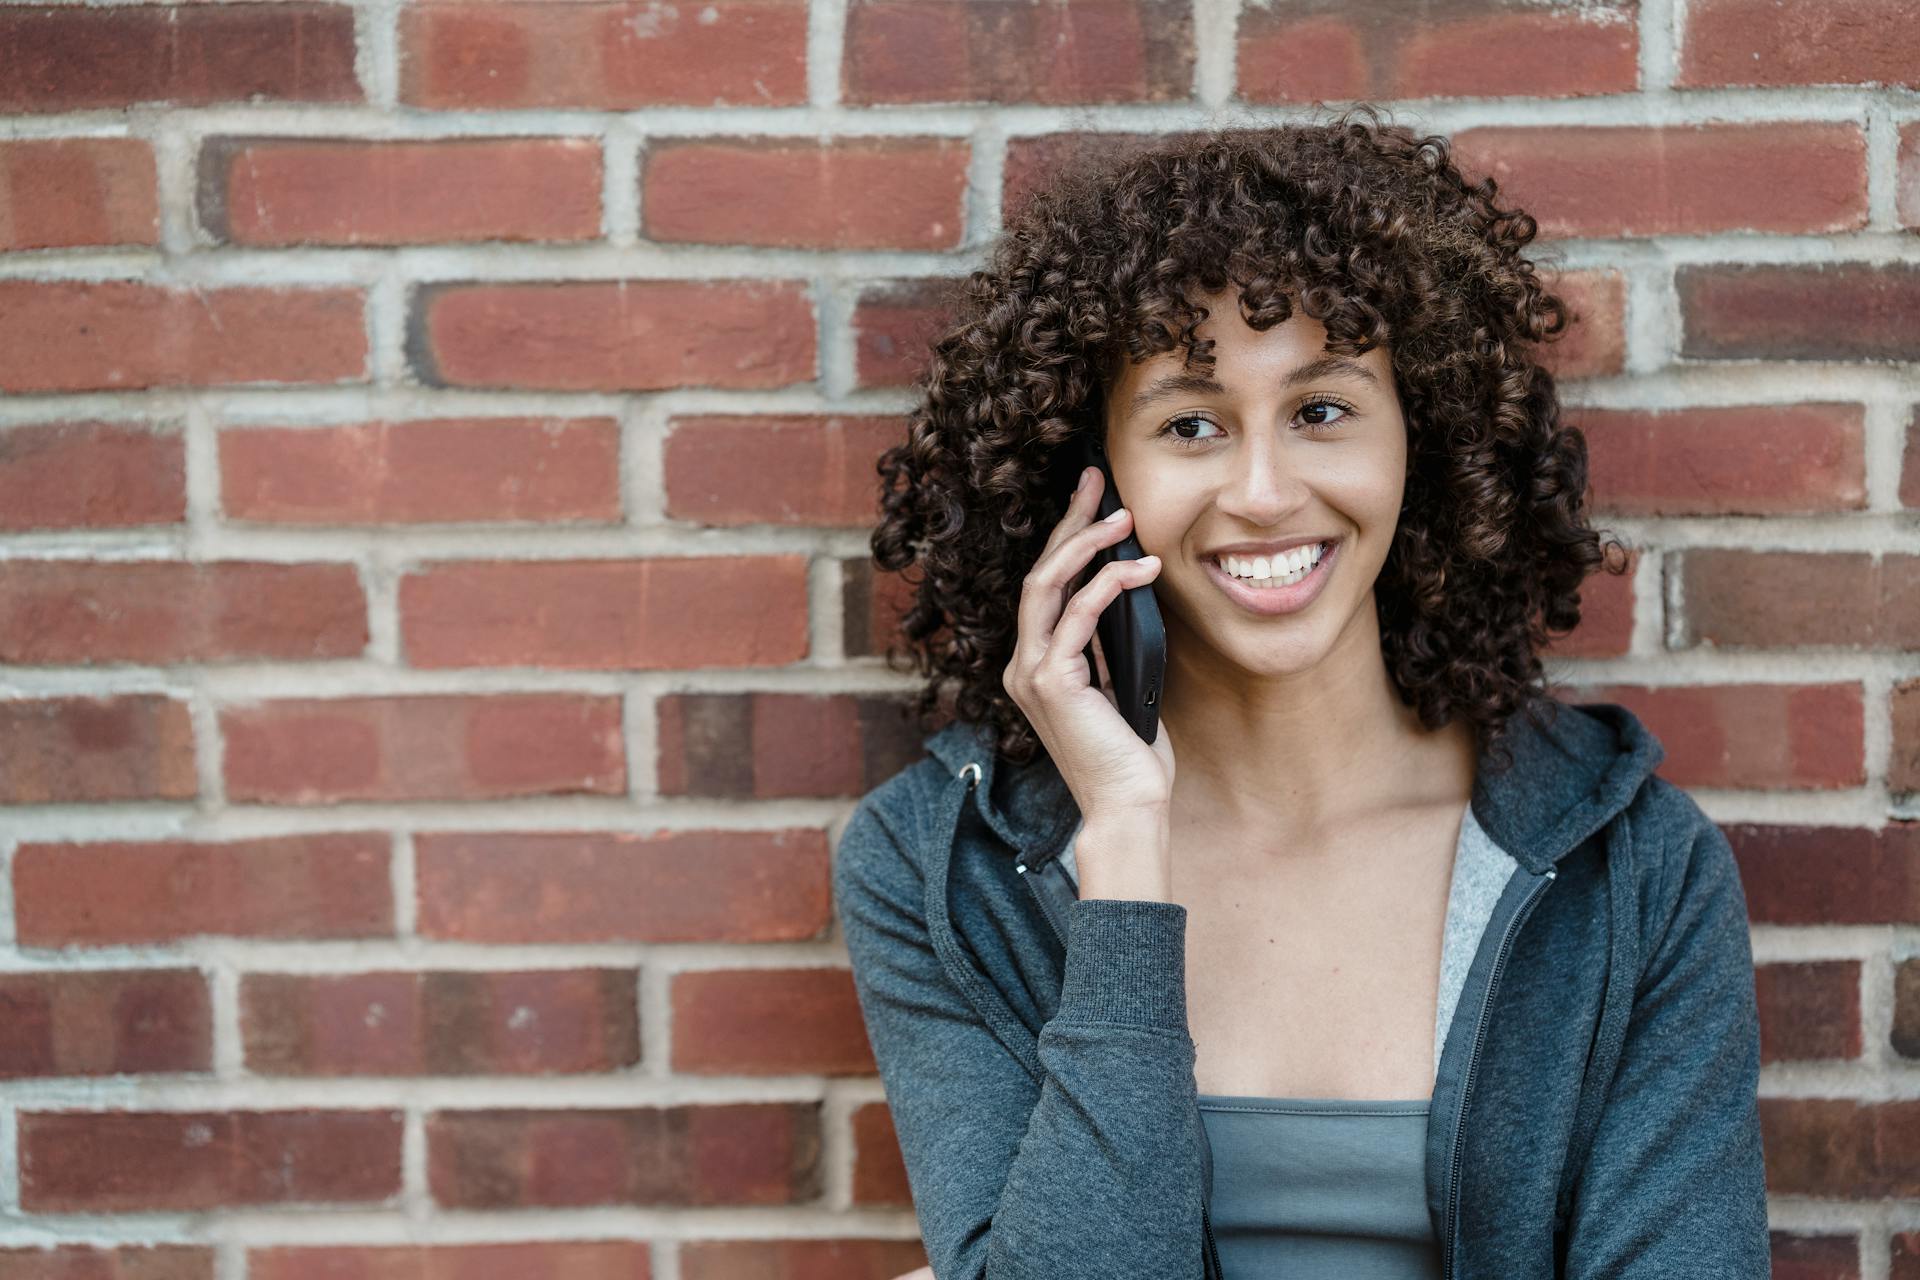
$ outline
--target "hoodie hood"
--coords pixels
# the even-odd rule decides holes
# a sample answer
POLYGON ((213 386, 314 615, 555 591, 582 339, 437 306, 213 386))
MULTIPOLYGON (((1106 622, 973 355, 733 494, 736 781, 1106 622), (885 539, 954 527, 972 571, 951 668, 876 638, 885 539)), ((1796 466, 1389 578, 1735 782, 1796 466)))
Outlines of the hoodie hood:
MULTIPOLYGON (((1480 756, 1471 799, 1474 816, 1487 833, 1530 873, 1539 876, 1623 810, 1666 755, 1662 746, 1631 710, 1614 703, 1566 703, 1555 700, 1514 715, 1503 738, 1513 760, 1502 770, 1487 752, 1480 756)), ((1082 815, 1052 759, 1043 750, 1026 766, 1000 762, 988 727, 957 720, 925 739, 924 747, 954 775, 971 763, 981 771, 974 789, 981 815, 998 836, 1036 867, 1059 853, 1082 815)))

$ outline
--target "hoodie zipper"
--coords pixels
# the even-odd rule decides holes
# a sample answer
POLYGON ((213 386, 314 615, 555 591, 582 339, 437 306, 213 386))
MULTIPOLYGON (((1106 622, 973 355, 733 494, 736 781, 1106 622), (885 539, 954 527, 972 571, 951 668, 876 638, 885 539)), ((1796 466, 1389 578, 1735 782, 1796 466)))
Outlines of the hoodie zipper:
POLYGON ((1209 1279, 1225 1280, 1224 1273, 1220 1260, 1206 1205, 1203 1200, 1202 1209, 1203 1227, 1208 1256, 1204 1261, 1211 1265, 1208 1274, 1209 1279))
MULTIPOLYGON (((1027 883, 1041 911, 1064 947, 1066 940, 1066 926, 1057 917, 1046 893, 1041 890, 1034 875, 1029 875, 1029 868, 1024 860, 1016 864, 1016 870, 1027 883)), ((1202 1217, 1206 1256, 1202 1259, 1206 1280, 1225 1280, 1207 1206, 1203 1198, 1202 1217)))
POLYGON ((1025 879, 1039 906, 1044 917, 1053 929, 1062 945, 1066 944, 1066 924, 1057 919, 1045 893, 1039 887, 1034 876, 1029 875, 1029 868, 1024 860, 1016 864, 1016 871, 1025 879))
POLYGON ((1488 1015, 1514 937, 1546 889, 1557 878, 1557 872, 1550 867, 1541 875, 1505 929, 1481 1004, 1462 1088, 1461 1101, 1456 1119, 1447 1197, 1445 1263, 1442 1280, 1451 1280, 1455 1270, 1460 1174, 1463 1161, 1463 1137, 1467 1110, 1471 1100, 1474 1075, 1484 1041, 1488 1015))

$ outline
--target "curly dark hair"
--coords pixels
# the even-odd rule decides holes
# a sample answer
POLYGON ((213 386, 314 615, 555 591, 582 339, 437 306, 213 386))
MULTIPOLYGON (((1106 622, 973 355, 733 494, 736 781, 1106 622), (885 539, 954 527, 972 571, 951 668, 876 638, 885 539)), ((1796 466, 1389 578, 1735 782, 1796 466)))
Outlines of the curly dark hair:
POLYGON ((1078 433, 1104 434, 1104 396, 1123 364, 1182 347, 1186 364, 1212 370, 1211 342, 1194 334, 1208 313, 1195 297, 1235 286, 1245 323, 1259 332, 1290 318, 1293 299, 1328 331, 1327 350, 1353 356, 1387 343, 1409 436, 1404 506, 1375 590, 1384 660, 1399 695, 1431 730, 1466 716, 1480 748, 1510 762, 1499 739, 1511 716, 1553 703, 1536 650, 1579 623, 1579 585, 1592 570, 1627 571, 1584 520, 1588 456, 1581 431, 1562 424, 1554 381, 1535 355, 1568 326, 1568 307, 1544 289, 1523 250, 1537 234, 1533 217, 1495 204, 1496 181, 1467 182, 1442 135, 1416 137, 1362 102, 1327 122, 1186 133, 1116 156, 1096 138, 1016 211, 980 268, 946 291, 952 319, 917 377, 906 439, 879 457, 881 519, 869 540, 877 566, 906 576, 915 593, 885 657, 893 670, 904 656, 927 681, 914 705, 924 729, 951 712, 993 727, 998 751, 1024 764, 1041 744, 1001 681, 1015 644, 1020 587, 1066 505, 1060 446, 1078 433))

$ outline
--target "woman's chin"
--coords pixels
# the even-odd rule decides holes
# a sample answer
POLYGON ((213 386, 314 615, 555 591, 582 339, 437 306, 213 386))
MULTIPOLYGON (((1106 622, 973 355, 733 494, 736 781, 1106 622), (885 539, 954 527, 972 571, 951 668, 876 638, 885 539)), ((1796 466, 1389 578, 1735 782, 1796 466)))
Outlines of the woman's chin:
POLYGON ((1201 647, 1212 656, 1212 661, 1235 671, 1242 678, 1252 680, 1282 679, 1311 673, 1320 667, 1327 655, 1327 647, 1316 629, 1296 628, 1286 635, 1260 634, 1261 628, 1254 628, 1251 635, 1243 625, 1231 625, 1201 632, 1201 647))

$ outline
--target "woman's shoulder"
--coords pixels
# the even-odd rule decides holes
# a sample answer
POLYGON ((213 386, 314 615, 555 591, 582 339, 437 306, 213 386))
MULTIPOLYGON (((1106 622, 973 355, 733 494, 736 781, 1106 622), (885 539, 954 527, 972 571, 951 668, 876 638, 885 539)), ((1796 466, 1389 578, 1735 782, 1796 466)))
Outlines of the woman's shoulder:
POLYGON ((1683 929, 1705 916, 1717 916, 1728 928, 1747 925, 1747 910, 1737 859, 1724 832, 1685 788, 1656 774, 1647 777, 1623 815, 1630 826, 1630 852, 1634 862, 1646 926, 1641 958, 1645 961, 1668 939, 1677 924, 1683 929))
POLYGON ((1544 733, 1521 731, 1521 746, 1548 792, 1576 806, 1598 804, 1612 832, 1607 844, 1622 849, 1650 905, 1671 914, 1676 892, 1703 877, 1738 876, 1732 853, 1724 835, 1689 790, 1657 772, 1669 755, 1654 729, 1623 703, 1601 701, 1555 702, 1544 733), (1539 751, 1538 743, 1551 740, 1553 751, 1539 751))

